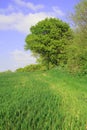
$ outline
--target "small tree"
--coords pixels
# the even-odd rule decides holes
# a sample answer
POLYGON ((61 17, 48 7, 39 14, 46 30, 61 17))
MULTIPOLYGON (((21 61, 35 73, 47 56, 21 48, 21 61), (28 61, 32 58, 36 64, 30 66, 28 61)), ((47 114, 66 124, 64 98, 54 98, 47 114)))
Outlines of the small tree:
POLYGON ((30 49, 33 53, 38 54, 38 56, 41 60, 40 61, 47 66, 47 69, 51 68, 50 67, 50 65, 57 65, 57 66, 61 64, 62 63, 66 63, 67 61, 66 52, 66 48, 72 38, 72 32, 68 24, 60 20, 55 18, 53 18, 47 19, 49 18, 46 19, 39 22, 34 26, 33 26, 30 28, 31 34, 29 34, 26 38, 26 43, 25 48, 26 50, 30 49))

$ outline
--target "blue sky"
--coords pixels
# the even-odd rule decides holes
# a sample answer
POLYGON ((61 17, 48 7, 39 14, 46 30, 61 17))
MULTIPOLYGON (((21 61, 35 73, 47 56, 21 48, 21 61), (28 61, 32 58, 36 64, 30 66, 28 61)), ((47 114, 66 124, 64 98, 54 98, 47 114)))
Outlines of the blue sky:
POLYGON ((30 28, 33 24, 34 25, 41 20, 45 19, 47 17, 56 17, 63 20, 64 21, 68 22, 68 17, 69 13, 74 11, 74 7, 77 3, 80 0, 0 0, 0 71, 4 71, 9 69, 13 71, 16 69, 20 67, 23 67, 29 64, 35 63, 36 59, 33 57, 31 52, 30 51, 26 51, 24 50, 25 38, 30 32, 30 28))

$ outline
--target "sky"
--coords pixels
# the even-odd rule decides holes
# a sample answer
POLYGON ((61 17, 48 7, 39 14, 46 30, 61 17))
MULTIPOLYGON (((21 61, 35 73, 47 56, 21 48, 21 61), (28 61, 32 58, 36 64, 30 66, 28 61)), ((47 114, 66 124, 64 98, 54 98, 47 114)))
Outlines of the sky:
POLYGON ((34 25, 40 21, 46 18, 55 17, 60 19, 66 22, 69 22, 69 18, 68 17, 70 13, 74 11, 74 8, 76 4, 77 4, 79 0, 0 0, 0 72, 4 71, 9 70, 15 71, 18 67, 19 68, 23 67, 27 65, 36 63, 36 61, 35 57, 32 56, 32 52, 30 50, 26 51, 24 49, 26 35, 30 34, 30 27, 34 25))

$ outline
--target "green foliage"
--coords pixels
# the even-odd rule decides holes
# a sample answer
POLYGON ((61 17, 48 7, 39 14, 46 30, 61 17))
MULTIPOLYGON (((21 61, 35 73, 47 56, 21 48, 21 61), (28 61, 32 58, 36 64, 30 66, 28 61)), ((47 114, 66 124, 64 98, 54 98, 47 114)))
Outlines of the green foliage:
POLYGON ((62 63, 66 63, 67 59, 66 54, 66 50, 67 46, 70 42, 72 38, 72 32, 68 24, 58 19, 54 18, 49 18, 51 19, 46 19, 42 21, 41 21, 37 24, 36 25, 31 27, 30 32, 31 30, 31 34, 30 34, 27 36, 25 41, 26 41, 25 49, 27 50, 29 49, 34 53, 38 54, 38 57, 41 59, 42 63, 43 65, 44 63, 47 67, 48 70, 50 67, 50 65, 54 65, 57 66, 61 64, 62 63))
POLYGON ((72 13, 72 19, 75 24, 76 28, 75 30, 75 34, 73 35, 75 35, 74 40, 72 45, 70 45, 69 51, 69 55, 68 66, 70 69, 70 71, 78 72, 82 74, 86 74, 85 73, 87 74, 87 0, 81 0, 75 7, 75 11, 73 15, 72 13))
POLYGON ((40 64, 30 64, 32 65, 28 65, 23 68, 20 68, 16 69, 16 72, 31 72, 35 71, 46 70, 46 67, 40 64))
POLYGON ((87 45, 87 41, 85 40, 81 40, 81 39, 80 35, 75 33, 75 35, 74 39, 73 44, 69 46, 68 51, 68 61, 67 66, 70 71, 74 73, 76 73, 87 74, 87 47, 86 49, 87 45))
POLYGON ((23 68, 20 68, 16 69, 16 72, 24 72, 24 69, 23 68))
POLYGON ((23 72, 25 73, 11 73, 7 74, 7 73, 0 74, 0 130, 85 130, 87 125, 87 104, 86 106, 87 100, 87 77, 82 77, 74 76, 74 77, 69 74, 66 73, 62 70, 58 70, 57 68, 49 71, 29 73, 23 72))
MULTIPOLYGON (((72 15, 72 19, 74 22, 76 26, 79 30, 80 31, 84 33, 87 33, 87 0, 80 0, 80 2, 75 6, 75 10, 73 14, 72 15)), ((86 36, 87 38, 87 35, 86 36)))

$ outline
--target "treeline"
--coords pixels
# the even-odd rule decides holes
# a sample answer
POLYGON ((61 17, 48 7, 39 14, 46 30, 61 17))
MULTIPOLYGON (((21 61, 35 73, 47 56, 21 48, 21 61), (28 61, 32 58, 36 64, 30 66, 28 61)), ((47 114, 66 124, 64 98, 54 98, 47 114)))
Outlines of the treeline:
POLYGON ((71 14, 71 18, 74 24, 74 32, 73 30, 74 34, 73 42, 70 46, 69 51, 68 63, 68 67, 69 67, 71 71, 78 72, 80 72, 84 74, 87 74, 87 0, 80 0, 80 2, 75 6, 75 10, 73 14, 71 14))
POLYGON ((28 65, 22 68, 20 68, 16 69, 16 72, 27 72, 40 71, 46 70, 46 67, 40 64, 30 64, 32 65, 28 65))
POLYGON ((53 67, 59 66, 64 68, 73 73, 81 73, 86 74, 87 72, 87 0, 82 0, 76 5, 74 13, 70 16, 74 25, 74 27, 72 30, 69 25, 69 24, 62 21, 56 18, 46 18, 46 19, 39 22, 34 26, 33 25, 30 29, 31 33, 28 35, 27 36, 25 40, 26 42, 25 46, 25 50, 31 50, 34 55, 38 57, 37 59, 38 63, 38 64, 26 66, 27 67, 17 69, 16 71, 27 71, 44 70, 49 69, 53 67))

